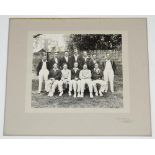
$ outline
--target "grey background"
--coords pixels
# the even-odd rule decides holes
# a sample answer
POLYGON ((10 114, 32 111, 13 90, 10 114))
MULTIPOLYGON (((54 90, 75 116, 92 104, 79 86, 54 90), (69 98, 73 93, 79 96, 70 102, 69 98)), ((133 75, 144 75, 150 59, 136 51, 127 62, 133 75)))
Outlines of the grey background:
MULTIPOLYGON (((4 109, 5 97, 5 87, 6 69, 7 52, 7 48, 8 26, 8 16, 1 16, 0 19, 1 26, 0 29, 0 43, 2 44, 0 47, 0 51, 1 55, 0 60, 0 73, 1 77, 0 84, 0 96, 1 100, 0 109, 0 129, 0 134, 2 138, 3 130, 4 109)), ((155 17, 150 17, 148 18, 149 36, 149 48, 150 64, 150 68, 151 90, 151 95, 155 89, 155 81, 154 83, 155 74, 153 70, 154 70, 155 66, 155 61, 152 59, 155 58, 155 54, 153 54, 154 48, 155 50, 155 45, 153 45, 153 41, 155 38, 153 38, 155 31, 154 26, 155 28, 155 17)), ((155 98, 153 98, 153 94, 151 97, 151 102, 152 110, 155 109, 154 106, 155 102, 155 98)), ((152 131, 153 137, 155 136, 154 133, 155 133, 154 129, 154 125, 155 123, 152 123, 152 131)), ((155 118, 155 111, 153 111, 152 114, 152 122, 154 122, 153 118, 155 118)))

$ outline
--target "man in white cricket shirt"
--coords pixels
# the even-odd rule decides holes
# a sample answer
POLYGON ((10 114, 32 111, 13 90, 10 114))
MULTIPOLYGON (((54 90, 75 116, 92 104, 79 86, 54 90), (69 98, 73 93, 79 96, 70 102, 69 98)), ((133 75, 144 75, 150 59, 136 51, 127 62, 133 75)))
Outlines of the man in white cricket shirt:
POLYGON ((90 94, 90 98, 93 98, 92 89, 93 89, 91 77, 91 71, 87 69, 87 64, 85 64, 84 63, 83 68, 80 72, 79 77, 81 80, 81 85, 80 83, 81 89, 81 97, 84 97, 84 92, 86 83, 88 85, 90 94))
MULTIPOLYGON (((61 74, 60 87, 60 92, 59 96, 62 96, 63 94, 63 85, 65 85, 65 89, 69 83, 71 79, 71 72, 68 68, 67 64, 63 64, 63 69, 61 70, 62 76, 61 74)), ((68 94, 69 92, 69 96, 71 96, 71 92, 69 90, 68 94)))

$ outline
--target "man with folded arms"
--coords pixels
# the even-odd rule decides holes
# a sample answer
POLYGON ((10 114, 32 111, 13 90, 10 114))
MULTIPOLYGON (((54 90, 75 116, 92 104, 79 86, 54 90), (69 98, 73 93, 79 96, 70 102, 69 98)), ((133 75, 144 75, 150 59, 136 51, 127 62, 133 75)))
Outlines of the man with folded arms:
MULTIPOLYGON (((67 64, 64 64, 63 66, 63 70, 61 70, 62 76, 61 75, 60 86, 60 92, 59 96, 62 96, 63 94, 63 86, 64 84, 66 89, 67 87, 67 86, 69 83, 71 79, 71 72, 68 68, 67 64)), ((68 94, 69 92, 69 96, 71 96, 71 92, 69 90, 68 94)))
POLYGON ((99 66, 98 63, 95 63, 95 66, 93 70, 92 71, 92 80, 94 81, 92 81, 95 94, 95 96, 98 96, 97 84, 101 85, 100 86, 99 92, 100 96, 103 96, 102 92, 104 92, 106 88, 107 83, 104 81, 103 80, 103 72, 100 68, 99 70, 99 66))
POLYGON ((78 68, 78 64, 76 61, 74 64, 74 67, 71 71, 71 81, 69 83, 69 95, 71 95, 72 89, 73 87, 74 93, 74 98, 76 98, 76 95, 77 97, 80 97, 80 81, 79 76, 80 70, 78 68), (77 95, 77 91, 78 92, 78 96, 77 95))
POLYGON ((84 93, 85 85, 87 84, 89 88, 90 96, 90 98, 93 98, 92 89, 92 84, 91 75, 91 71, 87 69, 87 64, 85 64, 84 63, 83 68, 80 72, 79 77, 81 80, 81 97, 84 97, 84 93))
POLYGON ((58 87, 60 93, 61 89, 59 88, 61 87, 60 83, 61 75, 61 70, 58 69, 57 63, 56 62, 53 66, 53 69, 50 70, 48 78, 49 78, 48 83, 48 87, 47 85, 49 93, 48 96, 52 97, 54 94, 57 87, 58 87))

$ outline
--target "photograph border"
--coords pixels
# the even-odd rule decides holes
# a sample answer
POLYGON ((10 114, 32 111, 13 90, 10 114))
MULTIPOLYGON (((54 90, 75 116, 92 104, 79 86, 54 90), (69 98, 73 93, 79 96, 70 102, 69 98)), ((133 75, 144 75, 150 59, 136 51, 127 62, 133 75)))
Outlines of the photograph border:
POLYGON ((130 111, 130 107, 129 84, 129 74, 128 55, 128 32, 126 31, 29 31, 27 37, 28 41, 27 44, 27 70, 26 85, 25 104, 25 112, 28 113, 129 113, 130 111), (31 37, 35 34, 121 34, 122 36, 122 61, 123 81, 123 107, 121 108, 69 108, 35 108, 31 107, 31 100, 32 80, 32 70, 33 46, 33 37, 31 37))

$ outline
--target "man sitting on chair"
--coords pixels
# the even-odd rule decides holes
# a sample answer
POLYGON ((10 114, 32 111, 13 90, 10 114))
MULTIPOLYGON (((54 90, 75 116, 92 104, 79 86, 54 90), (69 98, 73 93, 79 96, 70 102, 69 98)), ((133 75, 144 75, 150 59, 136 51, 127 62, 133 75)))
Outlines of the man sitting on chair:
POLYGON ((76 96, 78 91, 78 97, 80 97, 80 81, 79 76, 80 70, 78 68, 78 64, 76 61, 74 64, 74 67, 71 71, 71 81, 69 83, 69 95, 71 95, 72 88, 73 86, 74 94, 74 99, 76 96))
POLYGON ((102 92, 104 92, 106 88, 107 83, 106 82, 102 80, 103 76, 103 72, 100 68, 99 70, 99 66, 98 63, 95 63, 95 66, 93 70, 92 71, 92 78, 93 82, 92 80, 94 91, 96 96, 98 96, 97 84, 101 85, 100 86, 99 92, 100 96, 103 96, 102 92))
POLYGON ((79 77, 81 80, 81 97, 84 97, 84 93, 85 85, 87 84, 89 88, 90 96, 90 98, 93 98, 92 89, 92 84, 91 75, 91 71, 87 69, 87 64, 85 64, 84 63, 83 68, 80 72, 79 77))
POLYGON ((60 83, 61 75, 61 70, 58 69, 57 63, 56 62, 53 66, 53 69, 50 70, 48 77, 49 79, 47 84, 48 92, 49 92, 48 96, 52 97, 54 94, 57 87, 58 87, 60 93, 61 89, 59 88, 61 87, 60 83))
MULTIPOLYGON (((61 75, 60 86, 60 92, 59 96, 62 96, 63 94, 63 86, 64 84, 66 89, 67 87, 67 86, 69 83, 71 79, 71 72, 68 68, 67 64, 63 64, 63 70, 61 70, 62 76, 61 75)), ((69 90, 69 96, 71 96, 71 92, 69 90)))

